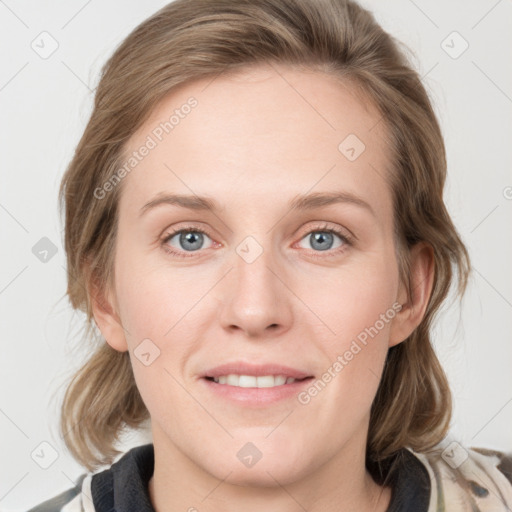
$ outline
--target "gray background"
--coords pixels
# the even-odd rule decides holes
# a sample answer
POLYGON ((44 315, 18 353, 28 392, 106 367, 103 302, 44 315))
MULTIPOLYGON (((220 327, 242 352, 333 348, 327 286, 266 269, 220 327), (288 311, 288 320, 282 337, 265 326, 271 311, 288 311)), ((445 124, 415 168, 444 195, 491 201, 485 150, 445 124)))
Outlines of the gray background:
MULTIPOLYGON (((100 67, 129 31, 167 2, 161 1, 18 1, 0 1, 0 84, 1 126, 0 143, 1 173, 0 206, 1 238, 0 294, 2 337, 0 403, 0 510, 21 511, 70 487, 82 469, 65 450, 57 428, 58 405, 64 392, 63 384, 87 356, 86 347, 77 347, 82 316, 72 312, 65 297, 66 278, 61 225, 57 205, 58 184, 88 119, 100 67), (48 253, 46 263, 37 257, 46 236, 55 247, 56 254, 48 253), (59 47, 45 59, 40 54, 50 49, 54 39, 59 47)), ((466 445, 512 450, 512 320, 511 238, 512 182, 512 4, 510 0, 453 1, 401 0, 388 1, 366 0, 361 3, 372 10, 383 27, 404 42, 416 53, 413 63, 420 72, 435 104, 447 145, 449 170, 446 197, 450 212, 471 254, 474 273, 465 301, 445 309, 436 330, 435 347, 447 371, 453 391, 455 406, 451 437, 466 445)), ((144 435, 126 436, 125 449, 150 440, 144 435)))

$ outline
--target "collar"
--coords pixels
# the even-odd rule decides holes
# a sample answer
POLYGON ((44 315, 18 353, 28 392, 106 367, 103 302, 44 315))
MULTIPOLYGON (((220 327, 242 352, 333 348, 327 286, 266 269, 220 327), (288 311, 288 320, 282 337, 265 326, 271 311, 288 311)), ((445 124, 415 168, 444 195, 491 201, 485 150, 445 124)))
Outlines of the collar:
POLYGON ((386 512, 407 512, 413 510, 416 512, 428 512, 431 493, 431 480, 428 471, 420 460, 408 449, 402 448, 392 457, 390 467, 388 471, 388 478, 392 487, 392 494, 390 503, 386 512))
POLYGON ((97 512, 155 512, 149 497, 148 484, 154 469, 154 448, 152 443, 133 448, 126 453, 109 468, 92 476, 91 485, 91 493, 95 510, 97 512))

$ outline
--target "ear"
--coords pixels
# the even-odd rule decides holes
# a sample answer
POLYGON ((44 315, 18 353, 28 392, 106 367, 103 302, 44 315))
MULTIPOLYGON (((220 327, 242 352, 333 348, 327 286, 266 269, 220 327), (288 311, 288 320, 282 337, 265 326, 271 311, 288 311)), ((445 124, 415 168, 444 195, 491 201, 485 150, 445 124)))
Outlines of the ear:
POLYGON ((126 341, 125 334, 117 310, 117 306, 115 300, 115 295, 112 290, 103 290, 95 278, 91 278, 90 289, 90 294, 91 306, 95 322, 106 341, 111 347, 120 352, 128 351, 128 346, 126 341))
POLYGON ((431 293, 434 279, 435 265, 434 253, 432 247, 423 241, 413 246, 410 252, 410 280, 411 288, 409 292, 405 283, 400 284, 397 300, 403 307, 397 314, 393 320, 391 327, 389 343, 390 347, 398 344, 406 339, 421 322, 424 316, 431 293))

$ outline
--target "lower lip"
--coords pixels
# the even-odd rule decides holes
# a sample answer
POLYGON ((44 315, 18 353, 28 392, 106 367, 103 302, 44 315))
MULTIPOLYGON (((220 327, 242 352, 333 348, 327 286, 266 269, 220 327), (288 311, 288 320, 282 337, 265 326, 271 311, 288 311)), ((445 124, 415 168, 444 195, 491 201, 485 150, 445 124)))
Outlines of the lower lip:
POLYGON ((271 405, 278 402, 295 397, 304 388, 308 386, 313 379, 313 376, 303 380, 270 388, 246 388, 217 383, 211 380, 204 378, 200 379, 208 388, 213 394, 241 405, 254 407, 271 405))

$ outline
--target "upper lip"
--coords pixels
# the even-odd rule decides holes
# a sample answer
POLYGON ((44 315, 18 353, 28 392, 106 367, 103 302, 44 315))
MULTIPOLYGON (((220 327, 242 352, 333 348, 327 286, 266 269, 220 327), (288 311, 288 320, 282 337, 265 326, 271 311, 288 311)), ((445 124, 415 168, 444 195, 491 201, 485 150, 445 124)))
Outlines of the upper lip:
POLYGON ((241 361, 235 361, 220 365, 205 371, 202 377, 218 377, 232 374, 241 375, 259 376, 280 375, 297 379, 302 379, 308 377, 312 377, 312 375, 306 372, 286 366, 272 363, 264 364, 252 364, 241 361))

